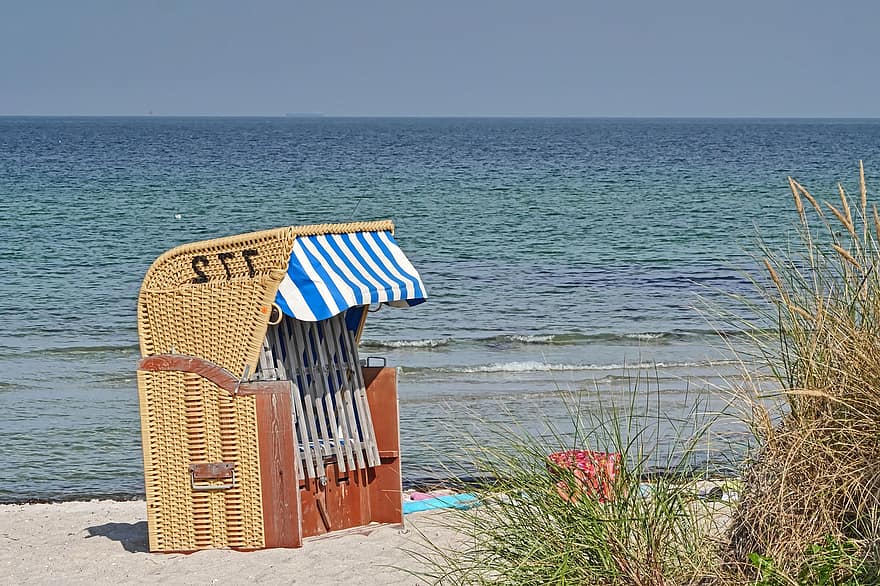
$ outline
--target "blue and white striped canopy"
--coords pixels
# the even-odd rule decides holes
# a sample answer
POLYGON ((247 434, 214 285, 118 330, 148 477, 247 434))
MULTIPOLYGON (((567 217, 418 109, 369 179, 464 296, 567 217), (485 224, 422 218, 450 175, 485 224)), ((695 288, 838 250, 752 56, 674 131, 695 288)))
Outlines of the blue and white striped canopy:
POLYGON ((380 303, 402 306, 415 305, 424 301, 427 297, 420 275, 401 250, 389 231, 377 231, 297 237, 295 241, 287 272, 276 293, 276 302, 285 314, 303 321, 320 321, 341 313, 352 307, 380 303))

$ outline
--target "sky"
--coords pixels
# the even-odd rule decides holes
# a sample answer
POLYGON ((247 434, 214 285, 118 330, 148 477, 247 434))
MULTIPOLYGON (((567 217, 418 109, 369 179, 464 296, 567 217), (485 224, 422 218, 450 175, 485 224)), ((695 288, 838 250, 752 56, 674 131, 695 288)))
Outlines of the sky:
POLYGON ((693 116, 880 117, 880 3, 871 1, 707 0, 434 0, 297 1, 293 0, 78 0, 0 2, 0 115, 175 115, 278 116, 287 113, 320 113, 333 116, 693 116))

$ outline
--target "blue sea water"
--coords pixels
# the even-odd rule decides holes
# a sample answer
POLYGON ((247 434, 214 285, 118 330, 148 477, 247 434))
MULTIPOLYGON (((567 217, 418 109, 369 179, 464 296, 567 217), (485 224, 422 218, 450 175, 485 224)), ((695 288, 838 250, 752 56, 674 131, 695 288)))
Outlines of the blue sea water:
POLYGON ((646 366, 665 411, 688 410, 696 391, 720 402, 711 389, 737 372, 719 337, 697 309, 699 295, 718 302, 727 294, 751 294, 747 279, 756 232, 783 246, 795 218, 785 176, 794 176, 820 196, 835 197, 837 180, 855 190, 858 159, 864 159, 869 187, 880 180, 880 120, 161 118, 0 118, 0 501, 143 494, 135 366, 138 354, 135 306, 138 287, 150 263, 165 250, 182 243, 284 225, 392 218, 397 240, 420 271, 430 293, 429 303, 407 310, 384 309, 369 318, 361 353, 400 366, 400 403, 405 476, 411 480, 437 472, 461 443, 457 434, 481 432, 476 417, 494 421, 565 417, 558 391, 587 389, 595 400, 625 391, 634 368, 646 366))

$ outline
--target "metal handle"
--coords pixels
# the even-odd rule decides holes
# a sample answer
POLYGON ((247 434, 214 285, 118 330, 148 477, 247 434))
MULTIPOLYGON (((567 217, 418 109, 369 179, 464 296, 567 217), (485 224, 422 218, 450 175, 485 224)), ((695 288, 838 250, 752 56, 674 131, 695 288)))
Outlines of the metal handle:
POLYGON ((197 491, 226 490, 237 487, 235 472, 233 470, 230 483, 220 485, 210 484, 196 484, 195 473, 191 471, 191 486, 193 490, 197 491))
POLYGON ((230 462, 217 462, 215 463, 199 463, 190 465, 191 488, 195 491, 228 490, 237 486, 234 463, 230 462), (197 483, 197 480, 202 481, 208 481, 225 480, 229 479, 229 483, 221 484, 197 483))

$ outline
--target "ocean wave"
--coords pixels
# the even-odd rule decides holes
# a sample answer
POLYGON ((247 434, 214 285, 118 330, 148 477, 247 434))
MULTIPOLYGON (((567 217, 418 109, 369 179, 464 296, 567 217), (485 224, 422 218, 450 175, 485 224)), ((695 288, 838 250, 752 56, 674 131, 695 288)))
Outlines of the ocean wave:
MULTIPOLYGON (((474 339, 472 342, 492 347, 503 346, 532 345, 578 345, 596 343, 608 343, 623 340, 631 340, 632 334, 621 334, 607 333, 593 334, 571 333, 542 333, 540 334, 506 334, 474 339)), ((658 337, 666 334, 657 334, 658 337)))
POLYGON ((618 332, 587 334, 577 332, 500 334, 486 337, 451 337, 418 339, 382 340, 366 340, 361 343, 361 347, 379 349, 430 349, 455 346, 480 346, 492 348, 540 345, 570 346, 583 345, 664 345, 678 342, 711 341, 720 338, 735 338, 753 335, 759 332, 718 331, 706 329, 677 329, 672 331, 618 332))
POLYGON ((139 346, 135 344, 127 345, 106 345, 84 346, 72 346, 50 347, 28 350, 17 355, 22 356, 31 356, 50 355, 62 357, 67 356, 93 355, 106 354, 120 354, 131 355, 139 353, 139 346))
POLYGON ((365 340, 361 342, 361 346, 365 348, 388 348, 392 349, 405 348, 420 349, 418 348, 430 349, 449 345, 453 342, 453 338, 441 338, 439 339, 396 340, 385 341, 373 340, 365 340))
POLYGON ((125 386, 135 384, 138 379, 131 373, 127 374, 113 374, 102 376, 98 376, 95 380, 99 382, 116 386, 125 386))
POLYGON ((712 367, 737 364, 734 360, 719 360, 717 361, 691 362, 650 362, 630 363, 592 364, 560 363, 548 363, 536 361, 517 361, 466 366, 438 367, 401 367, 401 371, 405 373, 444 373, 448 374, 491 373, 559 372, 566 371, 629 371, 663 369, 712 367))
POLYGON ((626 339, 631 339, 635 340, 644 341, 660 340, 666 338, 671 335, 667 333, 655 333, 647 332, 645 333, 639 333, 625 334, 622 336, 626 339))
MULTIPOLYGON (((557 335, 551 334, 539 335, 519 335, 501 336, 500 339, 507 339, 511 341, 518 342, 525 344, 543 344, 552 343, 557 340, 557 335)), ((489 338, 493 340, 497 338, 489 338)))

